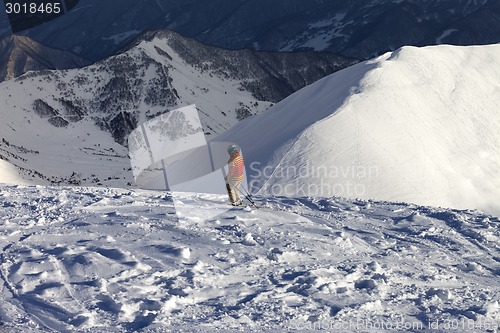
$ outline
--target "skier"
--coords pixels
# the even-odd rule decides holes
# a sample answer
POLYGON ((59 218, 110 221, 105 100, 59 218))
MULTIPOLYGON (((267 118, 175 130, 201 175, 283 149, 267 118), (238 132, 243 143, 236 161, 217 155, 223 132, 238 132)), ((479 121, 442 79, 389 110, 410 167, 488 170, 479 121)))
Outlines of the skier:
POLYGON ((229 199, 233 206, 238 206, 242 205, 242 200, 240 199, 239 192, 240 192, 239 188, 243 181, 244 177, 244 160, 240 153, 236 145, 230 145, 228 148, 228 153, 230 156, 228 163, 229 170, 225 180, 228 191, 229 199))

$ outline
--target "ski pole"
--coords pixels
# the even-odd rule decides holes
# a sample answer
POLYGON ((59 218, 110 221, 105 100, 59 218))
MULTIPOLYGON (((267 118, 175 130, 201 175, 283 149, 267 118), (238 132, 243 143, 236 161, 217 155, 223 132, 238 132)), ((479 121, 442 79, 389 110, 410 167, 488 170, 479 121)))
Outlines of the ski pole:
POLYGON ((246 194, 242 192, 239 188, 236 188, 240 194, 242 194, 255 208, 259 209, 259 208, 256 204, 252 199, 248 193, 246 194))
POLYGON ((254 199, 253 198, 247 190, 243 187, 244 192, 246 193, 246 197, 249 198, 249 202, 251 199, 251 202, 254 202, 254 199))
POLYGON ((243 187, 244 192, 245 192, 248 197, 251 197, 250 193, 243 187))

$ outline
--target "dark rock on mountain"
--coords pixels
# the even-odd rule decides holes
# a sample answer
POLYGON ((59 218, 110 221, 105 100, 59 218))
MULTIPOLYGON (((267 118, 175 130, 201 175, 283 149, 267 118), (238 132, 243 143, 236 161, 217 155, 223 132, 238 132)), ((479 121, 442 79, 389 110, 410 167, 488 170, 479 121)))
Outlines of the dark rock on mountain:
MULTIPOLYGON (((40 117, 57 127, 65 127, 83 120, 89 120, 111 135, 118 144, 126 145, 128 136, 140 123, 176 108, 191 104, 197 104, 207 134, 222 133, 239 121, 267 109, 272 104, 327 75, 358 62, 329 53, 313 52, 276 53, 245 50, 226 50, 200 43, 193 39, 185 38, 172 31, 156 31, 146 33, 122 50, 120 54, 81 69, 31 72, 14 80, 12 90, 27 89, 33 97, 30 108, 40 117)), ((9 97, 9 103, 21 107, 24 101, 9 97)))
POLYGON ((90 64, 90 62, 80 57, 68 52, 49 48, 38 43, 27 37, 15 36, 6 37, 0 40, 0 68, 0 81, 8 80, 19 76, 29 71, 49 69, 60 69, 79 68, 90 64))
MULTIPOLYGON (((328 52, 258 52, 247 49, 239 50, 227 50, 202 44, 194 39, 187 38, 168 30, 147 32, 128 47, 139 44, 143 41, 151 41, 156 38, 164 41, 188 64, 203 73, 210 72, 221 77, 225 77, 241 81, 242 89, 251 91, 254 97, 260 100, 278 102, 299 89, 316 81, 323 77, 356 63, 357 60, 345 58, 328 52)), ((165 57, 171 61, 172 57, 163 51, 158 52, 165 57)), ((164 77, 164 86, 171 85, 170 80, 164 77)), ((162 70, 156 75, 157 79, 161 78, 162 70)))

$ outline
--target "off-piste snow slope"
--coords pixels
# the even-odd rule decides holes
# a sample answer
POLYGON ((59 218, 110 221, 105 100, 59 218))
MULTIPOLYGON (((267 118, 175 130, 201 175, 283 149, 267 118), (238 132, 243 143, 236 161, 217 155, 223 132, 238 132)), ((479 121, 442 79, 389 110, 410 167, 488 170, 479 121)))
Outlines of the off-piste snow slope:
MULTIPOLYGON (((500 241, 499 218, 476 210, 461 210, 335 197, 327 193, 313 193, 314 186, 302 198, 255 196, 264 209, 228 207, 226 196, 191 193, 172 193, 125 189, 12 185, 0 187, 0 332, 107 332, 375 332, 497 332, 500 324, 500 241), (223 209, 217 217, 206 218, 223 209)), ((351 177, 357 184, 366 185, 366 196, 391 197, 398 201, 439 200, 481 208, 481 204, 491 203, 498 179, 498 120, 493 109, 498 103, 499 46, 476 48, 409 48, 354 67, 319 82, 294 95, 270 111, 241 123, 223 139, 240 143, 247 160, 249 175, 262 171, 252 161, 275 167, 268 182, 254 183, 269 192, 274 184, 313 184, 318 181, 305 170, 287 181, 278 177, 280 168, 304 165, 313 170, 313 165, 363 169, 371 165, 378 168, 376 177, 351 177), (440 188, 444 176, 449 177, 449 188, 440 188), (426 187, 429 197, 413 189, 426 187), (471 186, 464 191, 467 178, 471 186)), ((333 184, 348 184, 349 176, 321 177, 333 184)), ((16 171, 0 166, 15 183, 16 171)))
POLYGON ((500 323, 500 264, 500 240, 499 219, 476 211, 461 211, 400 203, 374 202, 336 198, 258 198, 266 203, 263 209, 233 208, 214 218, 206 219, 214 211, 227 206, 225 196, 179 193, 174 207, 170 193, 106 188, 5 186, 0 188, 0 333, 28 333, 63 332, 67 333, 190 332, 353 332, 414 332, 437 333, 454 332, 497 333, 500 323), (179 220, 178 208, 189 212, 179 220))
POLYGON ((500 45, 474 47, 441 46, 420 48, 406 47, 372 60, 355 65, 321 80, 293 94, 263 114, 246 120, 221 137, 220 140, 239 142, 245 154, 254 191, 264 195, 302 196, 307 195, 326 197, 334 195, 414 203, 465 209, 473 208, 496 214, 500 214, 500 45))

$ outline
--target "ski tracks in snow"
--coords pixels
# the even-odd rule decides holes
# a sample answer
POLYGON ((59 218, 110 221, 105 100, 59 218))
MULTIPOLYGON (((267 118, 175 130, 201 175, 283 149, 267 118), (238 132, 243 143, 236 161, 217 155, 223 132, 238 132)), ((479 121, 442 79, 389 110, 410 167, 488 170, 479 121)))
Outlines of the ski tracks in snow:
POLYGON ((457 211, 392 203, 306 198, 259 198, 265 209, 232 208, 213 218, 202 218, 226 207, 221 196, 213 196, 209 202, 196 194, 184 194, 175 204, 192 210, 194 216, 178 219, 171 195, 167 193, 113 189, 21 187, 3 187, 0 196, 0 239, 3 245, 1 275, 4 282, 2 296, 6 301, 0 307, 0 314, 4 327, 15 331, 106 332, 159 331, 180 330, 187 331, 226 330, 287 331, 294 327, 321 322, 346 323, 354 319, 415 323, 427 328, 428 323, 463 318, 477 322, 495 321, 499 317, 500 266, 498 218, 471 211, 457 211))

